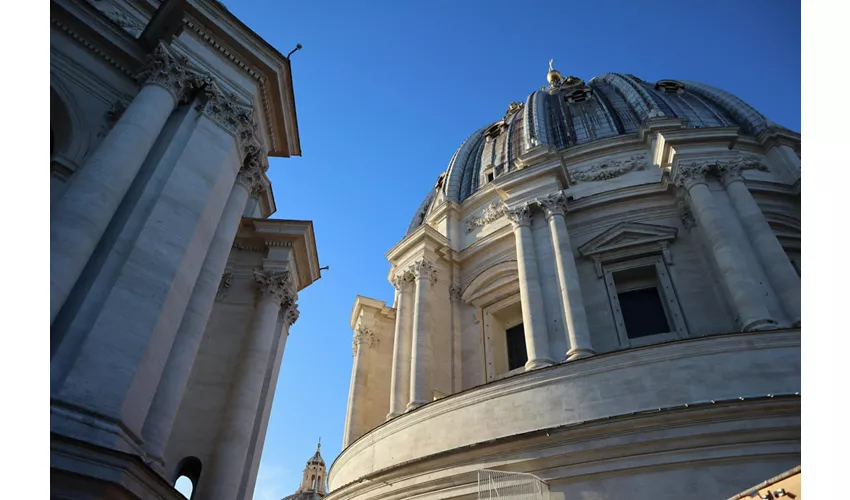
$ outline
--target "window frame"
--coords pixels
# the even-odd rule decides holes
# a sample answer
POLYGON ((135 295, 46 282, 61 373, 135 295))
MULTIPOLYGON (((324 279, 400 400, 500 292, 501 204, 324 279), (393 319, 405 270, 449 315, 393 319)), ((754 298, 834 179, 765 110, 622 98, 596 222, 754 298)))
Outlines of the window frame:
POLYGON ((488 382, 502 379, 525 372, 525 365, 512 370, 507 369, 507 345, 506 330, 524 322, 521 316, 518 320, 504 323, 502 329, 495 330, 492 325, 492 318, 509 307, 519 304, 521 309, 521 302, 518 290, 516 293, 504 298, 481 309, 482 320, 484 333, 485 375, 488 382), (505 367, 496 366, 496 349, 503 351, 505 367))
POLYGON ((611 310, 620 345, 625 348, 636 347, 683 339, 689 336, 684 318, 666 262, 662 255, 655 255, 646 257, 611 263, 602 264, 602 271, 611 310), (642 267, 654 267, 658 285, 657 289, 666 315, 668 324, 673 329, 668 332, 656 334, 630 339, 627 334, 618 296, 618 292, 614 278, 614 273, 642 267))

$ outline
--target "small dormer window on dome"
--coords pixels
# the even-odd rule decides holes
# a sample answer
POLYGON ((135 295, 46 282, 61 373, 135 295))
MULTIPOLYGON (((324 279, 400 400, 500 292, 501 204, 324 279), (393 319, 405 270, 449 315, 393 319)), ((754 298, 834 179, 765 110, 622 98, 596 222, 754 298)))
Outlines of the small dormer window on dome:
POLYGON ((488 142, 493 140, 497 138, 503 131, 507 126, 504 120, 501 120, 488 128, 484 133, 484 137, 488 142))
POLYGON ((655 88, 664 92, 679 93, 683 93, 685 86, 683 83, 673 80, 660 80, 655 84, 655 88))
POLYGON ((565 93, 564 100, 568 103, 574 103, 583 102, 589 100, 593 97, 593 93, 591 88, 587 86, 583 86, 570 91, 565 93))

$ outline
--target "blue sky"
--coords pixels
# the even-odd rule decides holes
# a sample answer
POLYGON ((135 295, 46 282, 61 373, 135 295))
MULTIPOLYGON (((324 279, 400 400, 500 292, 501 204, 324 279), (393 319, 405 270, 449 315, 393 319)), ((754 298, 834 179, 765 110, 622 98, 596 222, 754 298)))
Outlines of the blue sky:
POLYGON ((446 0, 416 1, 340 1, 224 0, 230 11, 285 55, 300 42, 305 47, 291 57, 303 157, 271 160, 269 175, 273 183, 280 218, 314 220, 321 265, 331 266, 321 279, 299 295, 300 316, 286 346, 255 493, 255 500, 277 500, 297 489, 304 465, 322 436, 322 452, 328 464, 340 453, 352 359, 349 320, 354 298, 359 294, 391 302, 393 291, 386 278, 389 267, 384 255, 403 235, 415 211, 462 141, 476 129, 501 118, 511 101, 524 101, 530 92, 544 84, 549 58, 562 73, 587 80, 603 72, 632 73, 647 81, 668 78, 700 81, 732 92, 781 125, 800 131, 800 2, 773 0, 724 0, 673 2, 446 0))

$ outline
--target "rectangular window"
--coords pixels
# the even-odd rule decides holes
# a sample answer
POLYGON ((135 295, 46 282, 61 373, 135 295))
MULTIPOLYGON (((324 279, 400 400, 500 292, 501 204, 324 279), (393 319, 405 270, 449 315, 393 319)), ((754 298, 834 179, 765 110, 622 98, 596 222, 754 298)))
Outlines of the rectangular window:
POLYGON ((635 347, 684 338, 687 337, 687 331, 669 273, 662 255, 612 263, 604 265, 604 275, 618 338, 622 347, 635 347))
POLYGON ((510 328, 505 331, 507 345, 508 371, 523 367, 527 361, 527 354, 525 341, 523 324, 521 323, 510 328))
POLYGON ((618 296, 628 338, 633 339, 671 331, 670 330, 657 287, 651 287, 619 293, 618 296))

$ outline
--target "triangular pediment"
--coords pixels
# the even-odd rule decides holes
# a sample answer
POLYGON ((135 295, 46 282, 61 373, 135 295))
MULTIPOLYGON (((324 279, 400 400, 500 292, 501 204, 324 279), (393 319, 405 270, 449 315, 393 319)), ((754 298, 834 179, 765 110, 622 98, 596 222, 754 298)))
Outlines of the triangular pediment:
POLYGON ((675 239, 678 231, 675 227, 635 222, 622 222, 604 231, 580 247, 579 252, 586 257, 609 252, 619 252, 630 248, 651 245, 651 246, 666 247, 669 242, 675 239))

